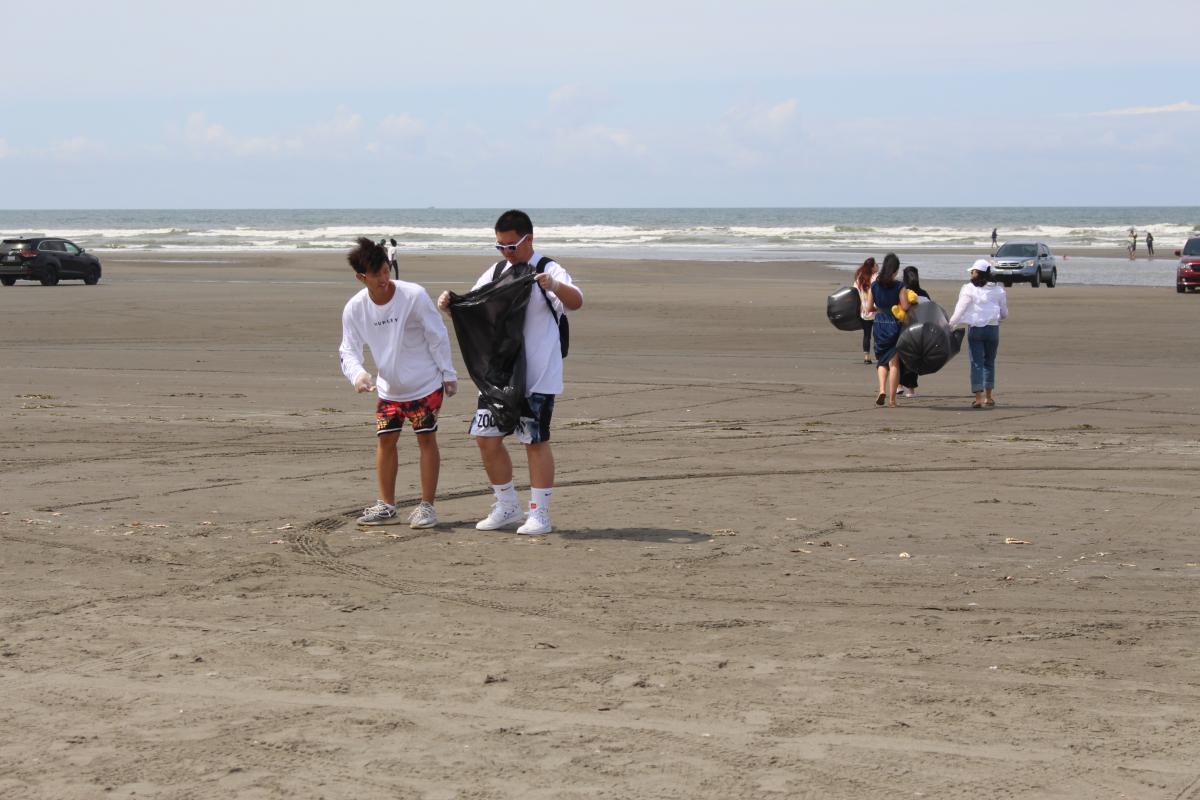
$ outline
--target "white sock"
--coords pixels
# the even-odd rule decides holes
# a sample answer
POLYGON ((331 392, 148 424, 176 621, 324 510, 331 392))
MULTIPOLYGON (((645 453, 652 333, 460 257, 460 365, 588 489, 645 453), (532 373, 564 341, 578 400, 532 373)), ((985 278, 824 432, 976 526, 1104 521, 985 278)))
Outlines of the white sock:
POLYGON ((548 514, 550 510, 550 500, 552 492, 552 488, 535 488, 531 487, 531 493, 530 510, 541 509, 548 514))
POLYGON ((493 490, 498 502, 507 507, 515 507, 519 506, 519 497, 514 487, 514 483, 511 480, 504 485, 492 485, 493 490))

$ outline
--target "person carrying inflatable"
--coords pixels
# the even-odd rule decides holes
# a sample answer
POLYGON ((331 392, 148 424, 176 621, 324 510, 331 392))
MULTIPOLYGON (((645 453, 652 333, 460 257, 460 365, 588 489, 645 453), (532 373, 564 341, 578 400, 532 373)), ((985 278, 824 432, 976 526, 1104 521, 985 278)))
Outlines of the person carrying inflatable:
POLYGON ((868 296, 867 312, 875 313, 874 333, 878 383, 877 406, 896 407, 896 394, 899 383, 899 364, 896 354, 896 345, 901 329, 900 323, 892 313, 893 306, 899 306, 905 313, 912 305, 901 281, 896 278, 901 263, 895 253, 888 253, 883 260, 881 268, 868 296))

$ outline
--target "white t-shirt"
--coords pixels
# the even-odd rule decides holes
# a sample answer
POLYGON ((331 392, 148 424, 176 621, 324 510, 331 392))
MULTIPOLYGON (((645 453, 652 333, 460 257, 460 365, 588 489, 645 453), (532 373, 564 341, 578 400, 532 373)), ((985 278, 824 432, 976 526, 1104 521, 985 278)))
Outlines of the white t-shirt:
MULTIPOLYGON (((531 289, 523 330, 524 340, 523 356, 526 368, 526 396, 533 393, 557 395, 563 392, 563 368, 557 323, 550 311, 538 285, 534 284, 531 289)), ((580 288, 574 285, 570 275, 556 261, 549 261, 544 271, 559 282, 580 288)), ((494 263, 477 280, 472 290, 477 289, 491 282, 494 263)), ((568 313, 560 300, 554 292, 547 292, 556 314, 568 313)), ((535 267, 541 257, 536 251, 528 262, 535 267)), ((511 260, 503 266, 501 273, 508 271, 512 265, 511 260)))
MULTIPOLYGON (((875 317, 875 311, 868 312, 867 309, 868 300, 871 294, 870 288, 864 291, 856 286, 860 299, 860 319, 867 321, 873 321, 875 317)), ((873 285, 874 280, 870 281, 873 285)))
POLYGON ((962 286, 954 311, 949 321, 952 328, 962 322, 971 327, 997 325, 1008 316, 1008 312, 1005 289, 996 284, 987 284, 981 287, 969 282, 962 286))
POLYGON ((386 246, 386 256, 389 261, 394 261, 396 258, 396 254, 399 246, 390 244, 386 246))
POLYGON ((378 396, 383 399, 404 402, 422 398, 441 387, 444 381, 457 381, 457 376, 452 364, 448 337, 444 322, 425 290, 416 283, 392 280, 396 291, 391 301, 381 306, 372 301, 365 287, 346 302, 342 315, 342 340, 339 351, 342 372, 351 383, 363 371, 362 356, 364 343, 369 348, 378 369, 376 383, 378 396))

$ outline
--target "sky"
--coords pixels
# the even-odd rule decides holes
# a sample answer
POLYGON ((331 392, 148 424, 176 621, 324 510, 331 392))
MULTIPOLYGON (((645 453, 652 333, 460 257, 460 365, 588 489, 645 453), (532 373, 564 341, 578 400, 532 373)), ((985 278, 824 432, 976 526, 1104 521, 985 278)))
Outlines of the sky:
POLYGON ((407 0, 207 0, 200 2, 46 0, 35 5, 3 0, 5 59, 0 75, 0 208, 258 208, 591 207, 1196 205, 1200 173, 1200 4, 1194 0, 950 2, 611 0, 414 3, 407 0))

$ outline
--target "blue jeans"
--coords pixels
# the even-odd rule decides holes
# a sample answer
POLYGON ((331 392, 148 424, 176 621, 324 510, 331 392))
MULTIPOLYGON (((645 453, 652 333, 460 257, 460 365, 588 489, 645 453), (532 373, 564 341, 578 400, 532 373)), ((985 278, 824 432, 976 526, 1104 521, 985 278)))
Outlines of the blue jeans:
POLYGON ((967 336, 969 351, 971 390, 976 393, 993 389, 995 384, 995 360, 999 342, 999 325, 989 325, 978 327, 970 327, 967 336))

